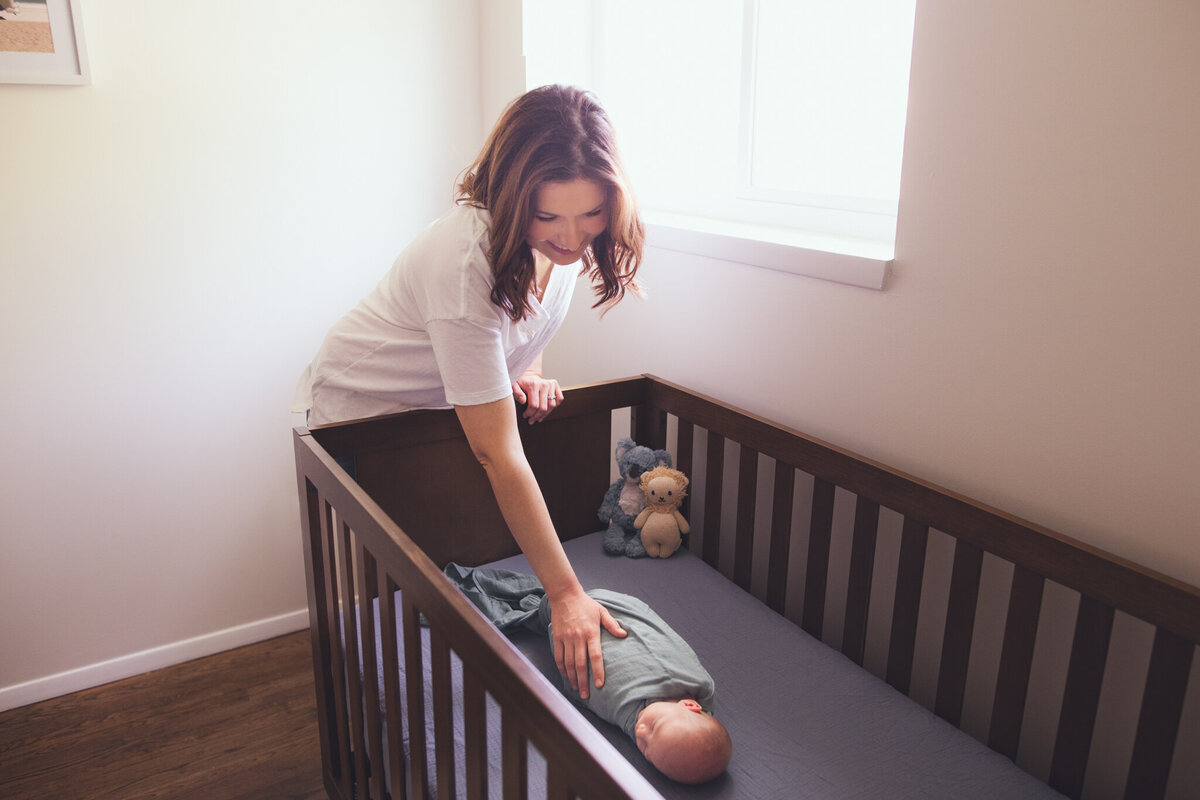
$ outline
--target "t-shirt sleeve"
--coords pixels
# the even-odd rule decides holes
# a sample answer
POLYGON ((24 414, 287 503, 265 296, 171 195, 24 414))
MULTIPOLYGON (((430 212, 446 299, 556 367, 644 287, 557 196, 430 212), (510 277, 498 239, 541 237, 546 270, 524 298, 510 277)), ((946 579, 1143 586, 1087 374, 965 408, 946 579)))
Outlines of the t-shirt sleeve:
POLYGON ((468 319, 430 320, 427 329, 443 384, 447 402, 452 405, 479 405, 503 399, 512 392, 500 330, 481 325, 468 319))

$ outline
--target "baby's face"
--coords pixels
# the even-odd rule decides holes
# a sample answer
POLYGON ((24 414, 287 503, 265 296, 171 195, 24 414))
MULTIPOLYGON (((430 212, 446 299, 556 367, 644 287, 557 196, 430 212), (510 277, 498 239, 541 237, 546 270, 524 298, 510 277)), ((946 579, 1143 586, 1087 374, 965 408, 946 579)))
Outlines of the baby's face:
POLYGON ((643 755, 652 763, 658 765, 662 759, 682 746, 701 729, 708 727, 709 721, 698 702, 690 699, 675 701, 660 701, 649 704, 639 715, 635 728, 636 743, 643 755))

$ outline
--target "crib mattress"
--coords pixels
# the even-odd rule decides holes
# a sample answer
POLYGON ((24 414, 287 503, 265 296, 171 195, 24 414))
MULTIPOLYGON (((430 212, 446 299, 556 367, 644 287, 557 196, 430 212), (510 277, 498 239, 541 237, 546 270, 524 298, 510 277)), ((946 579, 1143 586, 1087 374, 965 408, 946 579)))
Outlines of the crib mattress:
MULTIPOLYGON (((604 554, 599 532, 563 544, 584 588, 607 588, 641 597, 688 641, 716 682, 714 713, 729 730, 734 746, 727 772, 701 787, 678 784, 659 774, 620 730, 581 707, 580 712, 669 800, 731 799, 892 800, 1025 800, 1063 797, 1003 757, 801 630, 682 548, 669 559, 631 559, 604 554)), ((556 688, 562 684, 545 637, 522 630, 510 634, 511 640, 556 688)), ((489 783, 497 797, 501 789, 498 713, 489 697, 489 783)), ((528 757, 530 797, 544 796, 545 763, 534 750, 528 757)), ((455 701, 456 772, 462 781, 463 754, 461 705, 455 701)), ((522 555, 487 565, 522 572, 532 571, 522 555)), ((461 687, 461 665, 452 658, 452 685, 461 687)), ((433 737, 432 708, 426 707, 427 736, 433 737)), ((428 665, 428 630, 421 631, 428 665)), ((429 780, 437 781, 430 752, 429 780)), ((430 697, 428 669, 423 677, 430 697)))
MULTIPOLYGON (((730 730, 735 749, 726 774, 708 784, 692 788, 674 783, 657 772, 618 728, 582 711, 666 798, 812 798, 845 800, 849 798, 969 798, 973 799, 1062 797, 1057 792, 795 626, 683 549, 669 559, 631 559, 604 554, 599 533, 565 542, 566 551, 585 588, 608 588, 641 597, 689 642, 713 677, 717 688, 714 713, 730 730)), ((511 637, 517 647, 558 687, 561 682, 544 637, 521 631, 511 637)), ((531 571, 522 555, 491 565, 518 571, 531 571)))

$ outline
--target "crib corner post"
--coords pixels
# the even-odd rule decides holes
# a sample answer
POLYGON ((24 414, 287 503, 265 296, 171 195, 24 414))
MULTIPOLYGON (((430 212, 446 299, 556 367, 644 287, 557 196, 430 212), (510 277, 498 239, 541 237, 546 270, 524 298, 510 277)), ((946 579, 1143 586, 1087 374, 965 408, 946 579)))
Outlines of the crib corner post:
POLYGON ((342 789, 345 784, 335 714, 334 662, 333 649, 337 634, 330 630, 329 620, 325 613, 329 603, 328 593, 330 584, 328 554, 325 547, 327 519, 322 512, 326 505, 319 491, 300 466, 297 475, 301 486, 301 523, 308 595, 310 635, 314 669, 317 714, 320 736, 323 781, 327 792, 342 789))
POLYGON ((632 437, 639 444, 655 449, 665 449, 667 444, 666 412, 648 405, 631 406, 631 417, 630 424, 632 437))

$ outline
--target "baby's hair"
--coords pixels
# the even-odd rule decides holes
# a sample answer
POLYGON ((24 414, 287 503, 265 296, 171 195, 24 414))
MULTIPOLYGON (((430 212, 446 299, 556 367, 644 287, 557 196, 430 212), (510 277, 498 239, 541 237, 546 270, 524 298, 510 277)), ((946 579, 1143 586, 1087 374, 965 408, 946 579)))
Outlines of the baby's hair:
POLYGON ((727 729, 717 719, 705 714, 708 724, 691 732, 686 741, 680 742, 667 758, 655 766, 668 777, 679 782, 689 784, 701 784, 714 779, 726 769, 732 754, 732 741, 727 729))
POLYGON ((502 114, 474 163, 465 171, 457 189, 458 201, 488 210, 491 216, 489 259, 495 280, 491 300, 517 322, 532 312, 528 296, 535 277, 534 256, 526 241, 534 210, 537 189, 544 183, 570 182, 579 179, 592 181, 604 188, 607 225, 583 256, 583 272, 590 276, 598 301, 592 306, 608 308, 620 301, 627 291, 642 294, 635 278, 642 256, 645 232, 616 142, 615 132, 606 112, 592 93, 572 87, 550 85, 529 91, 511 103, 502 114))

